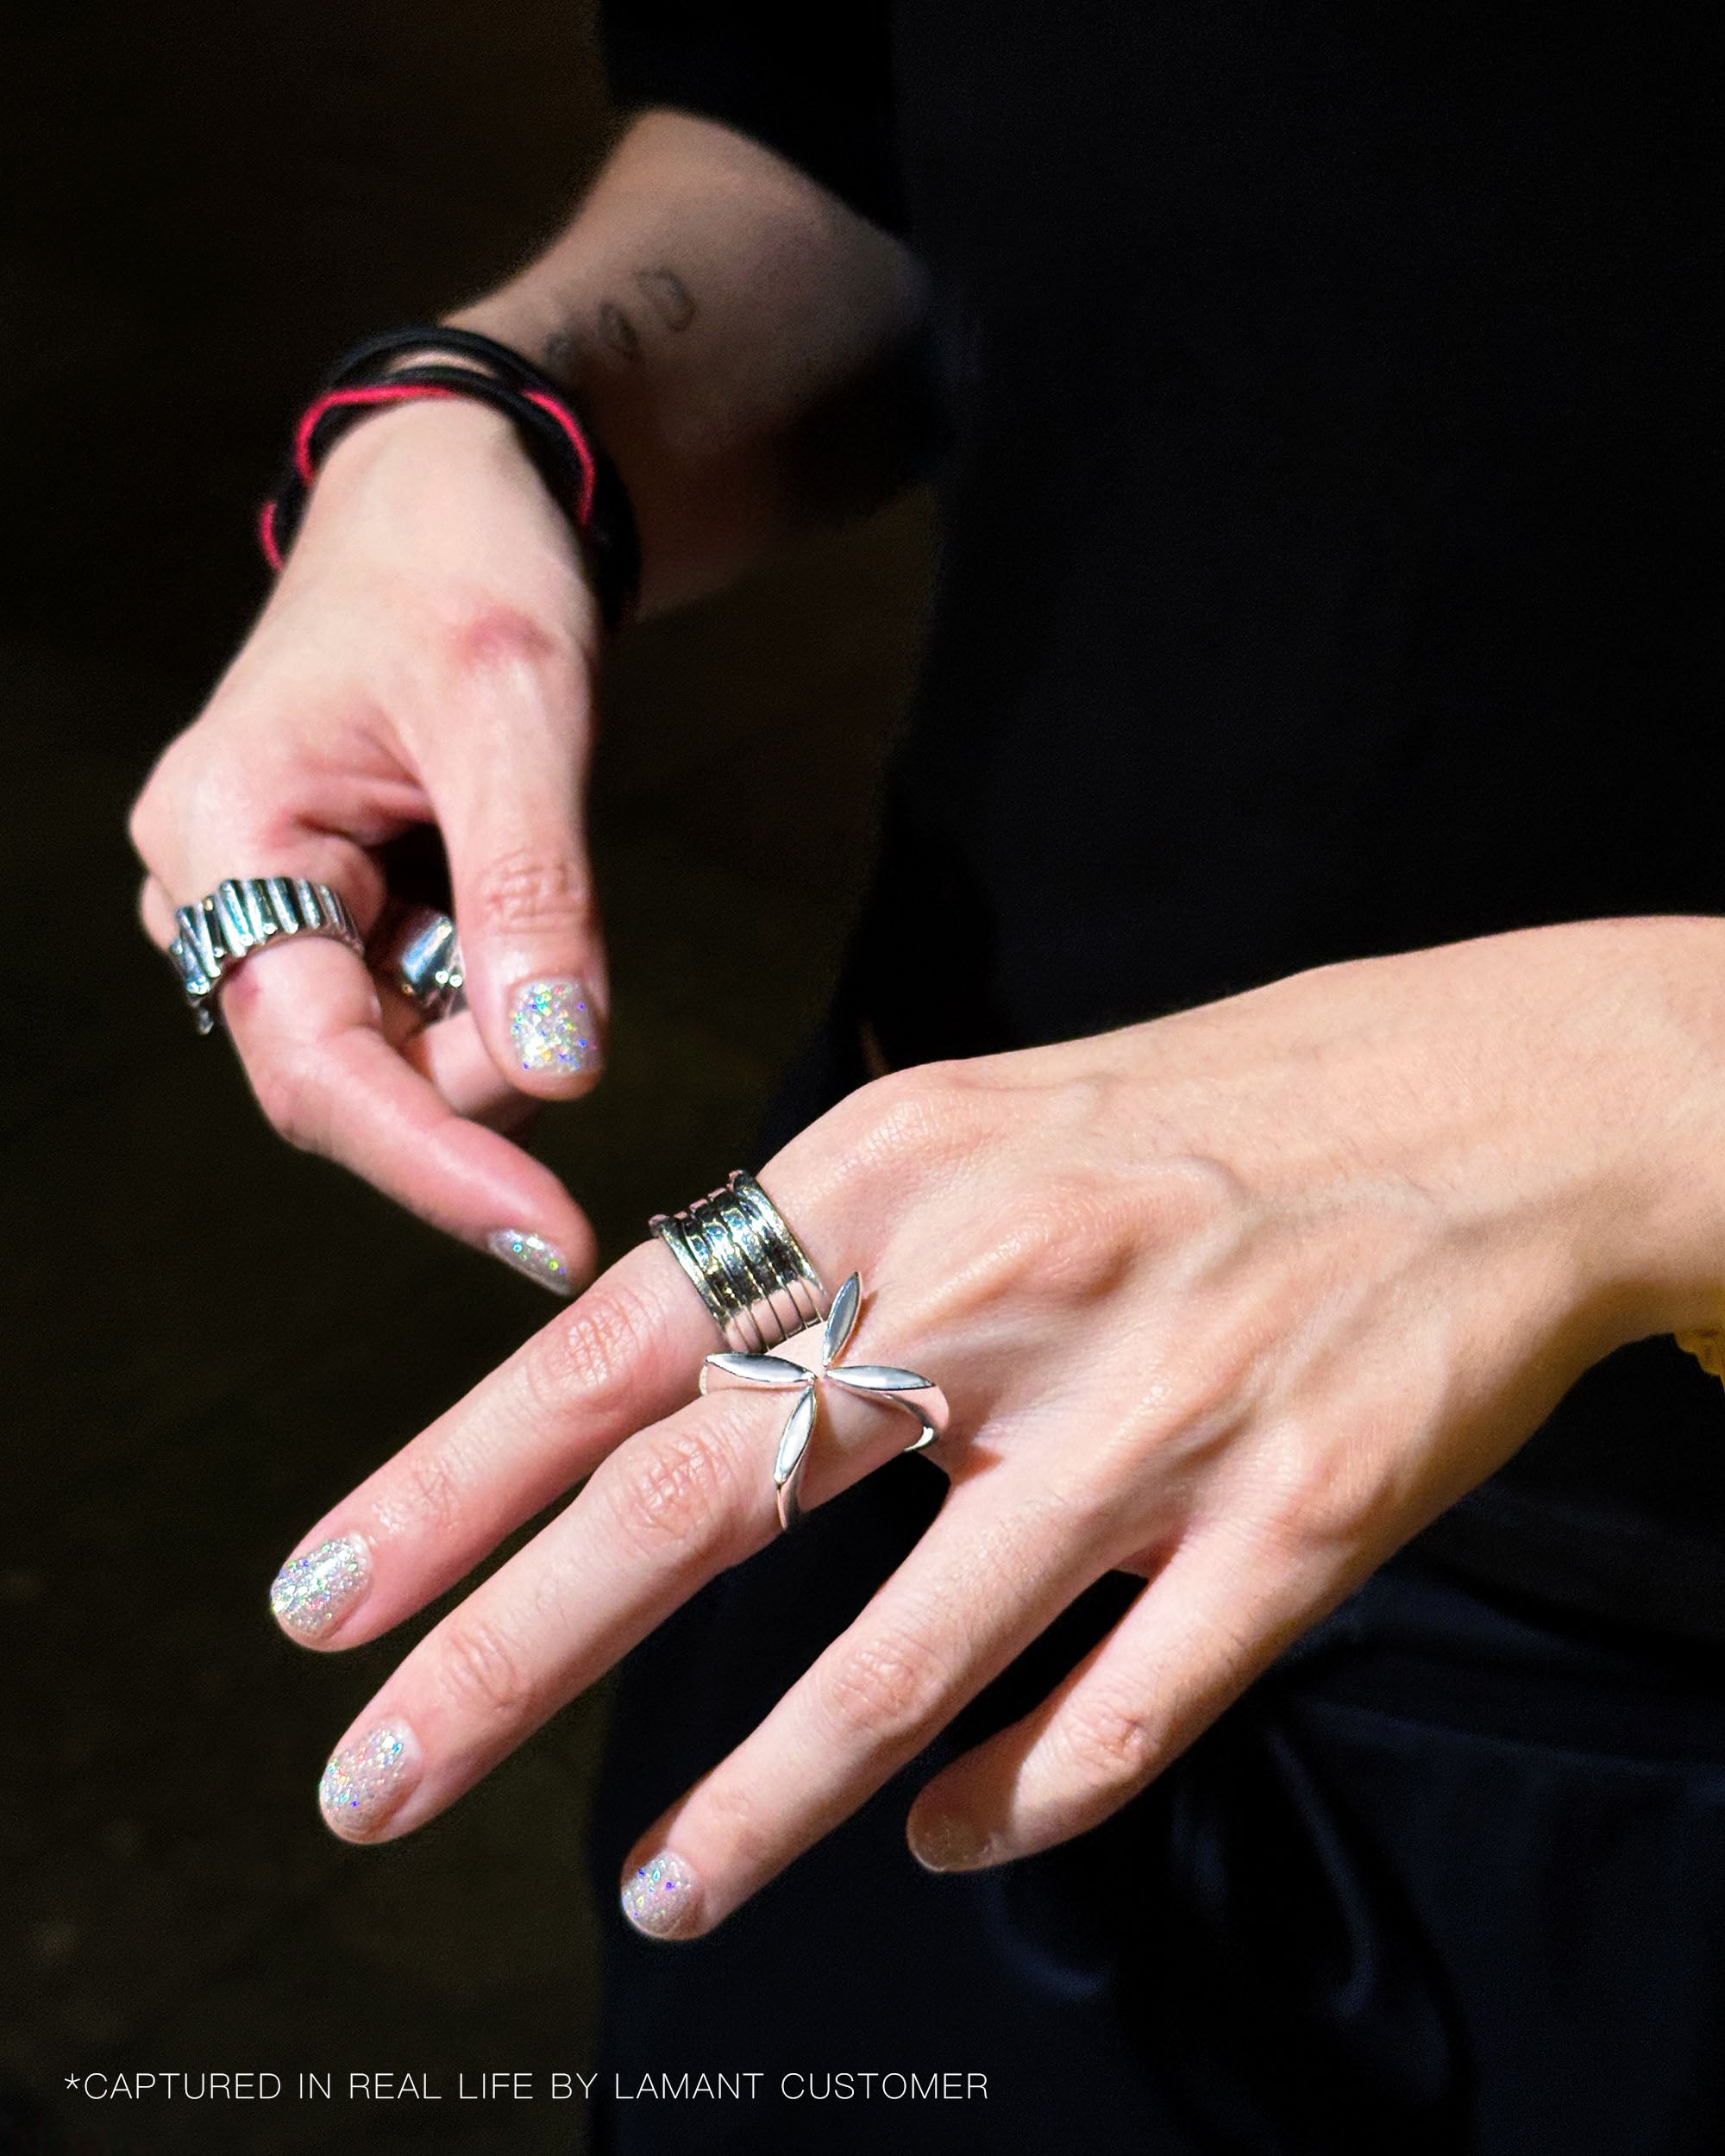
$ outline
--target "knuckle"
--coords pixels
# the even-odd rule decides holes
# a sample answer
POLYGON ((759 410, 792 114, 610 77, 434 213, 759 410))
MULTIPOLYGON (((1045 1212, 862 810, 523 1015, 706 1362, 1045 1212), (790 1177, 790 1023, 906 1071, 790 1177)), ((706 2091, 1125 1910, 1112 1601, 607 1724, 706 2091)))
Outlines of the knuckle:
POLYGON ((129 814, 127 827, 129 838, 134 850, 140 859, 150 865, 160 856, 159 842, 163 821, 156 782, 153 780, 135 801, 129 814))
POLYGON ((734 1480, 726 1449, 713 1445, 703 1432, 665 1431, 616 1456, 616 1470, 608 1477, 610 1501, 618 1531, 641 1555, 656 1563, 706 1555, 724 1540, 733 1514, 734 1480))
POLYGON ((906 1737, 920 1730, 932 1715, 941 1692, 941 1673, 936 1658, 924 1641, 905 1633, 892 1633, 856 1641, 841 1649, 824 1674, 822 1689, 826 1712, 847 1735, 868 1740, 906 1737))
POLYGON ((830 1186, 832 1197, 858 1203, 868 1191, 886 1184, 900 1188, 907 1174, 934 1180, 961 1169, 983 1134, 984 1094, 962 1075, 962 1065, 932 1064, 889 1074, 856 1090, 812 1128, 820 1135, 808 1147, 806 1169, 830 1186))
POLYGON ((1030 1289, 1040 1302, 1060 1306, 1089 1302, 1119 1287, 1139 1257, 1143 1237, 1129 1202, 1113 1178, 1079 1172, 1050 1177, 1017 1196, 980 1238, 976 1261, 984 1282, 1000 1294, 1008 1288, 1030 1289))
POLYGON ((967 1150, 979 1124, 984 1098, 956 1063, 937 1063, 887 1075, 864 1088, 859 1104, 868 1117, 869 1145, 875 1152, 899 1160, 906 1156, 955 1156, 967 1150))
POLYGON ((536 1693, 520 1645, 494 1623, 474 1616, 455 1619, 440 1645, 436 1682, 443 1698, 465 1717, 514 1726, 531 1713, 536 1693))
POLYGON ((540 1335, 530 1351, 525 1368, 536 1404, 551 1413, 563 1413, 577 1403, 584 1412, 602 1414, 620 1405, 639 1383, 662 1322, 640 1297, 614 1283, 602 1282, 588 1290, 561 1319, 540 1335))
POLYGON ((1282 1424, 1264 1442, 1257 1484, 1260 1531, 1266 1541, 1280 1554, 1325 1549, 1349 1551, 1358 1547, 1385 1507, 1384 1476, 1369 1434, 1343 1426, 1318 1434, 1291 1421, 1282 1424))
POLYGON ((174 797, 186 790, 178 783, 178 773, 185 760, 184 734, 164 749, 132 805, 128 818, 128 833, 135 850, 148 864, 163 859, 168 850, 178 819, 174 797))
POLYGON ((524 847, 509 851, 486 864, 474 877, 464 906, 482 931, 529 931, 563 925, 572 917, 586 913, 590 902, 590 882, 578 864, 571 859, 524 847))
POLYGON ((416 1532, 438 1543, 451 1541, 461 1532, 467 1500, 467 1488, 445 1451, 429 1446, 407 1451, 398 1463, 400 1480, 398 1489, 392 1493, 390 1508, 395 1526, 411 1521, 416 1532))
POLYGON ((1159 1765, 1164 1747, 1162 1727, 1140 1705, 1104 1697, 1076 1700, 1061 1722, 1061 1749, 1087 1784, 1113 1789, 1132 1789, 1148 1781, 1159 1765))
POLYGON ((474 684, 526 669, 539 674, 567 668, 570 661, 566 641, 550 630, 527 608, 500 600, 481 604, 472 602, 463 608, 449 633, 448 661, 455 675, 474 684))

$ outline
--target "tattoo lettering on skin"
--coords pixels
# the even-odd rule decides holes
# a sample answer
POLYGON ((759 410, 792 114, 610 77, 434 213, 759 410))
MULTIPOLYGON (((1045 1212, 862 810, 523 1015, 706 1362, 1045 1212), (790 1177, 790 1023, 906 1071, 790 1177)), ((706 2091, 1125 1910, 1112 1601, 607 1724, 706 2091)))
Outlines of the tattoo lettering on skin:
POLYGON ((605 340, 620 356, 631 362, 638 360, 641 352, 639 335, 628 317, 613 303, 606 302, 600 307, 598 318, 599 329, 605 340))
POLYGON ((635 283, 664 324, 674 334, 687 329, 697 310, 688 291, 676 273, 668 267, 662 265, 643 268, 636 273, 635 283))
POLYGON ((567 327, 552 331, 545 339, 543 348, 545 362, 552 371, 560 372, 567 368, 576 355, 578 349, 578 341, 574 331, 567 327))

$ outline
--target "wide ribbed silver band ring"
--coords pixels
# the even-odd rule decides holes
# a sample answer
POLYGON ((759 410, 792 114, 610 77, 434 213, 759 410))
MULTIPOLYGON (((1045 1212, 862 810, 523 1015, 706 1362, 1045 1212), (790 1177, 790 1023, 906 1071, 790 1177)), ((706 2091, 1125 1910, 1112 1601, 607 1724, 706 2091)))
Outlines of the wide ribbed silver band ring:
POLYGON ((729 1347, 743 1353, 761 1354, 825 1319, 831 1299, 794 1233, 754 1177, 741 1170, 731 1173, 724 1187, 674 1214, 655 1216, 649 1226, 664 1243, 696 1288, 729 1347))
POLYGON ((177 934, 167 950, 203 1035, 213 1030, 218 990, 240 962, 276 939, 304 936, 335 940, 363 956, 364 941, 344 901, 329 887, 302 879, 273 876, 225 880, 207 897, 175 911, 177 934))

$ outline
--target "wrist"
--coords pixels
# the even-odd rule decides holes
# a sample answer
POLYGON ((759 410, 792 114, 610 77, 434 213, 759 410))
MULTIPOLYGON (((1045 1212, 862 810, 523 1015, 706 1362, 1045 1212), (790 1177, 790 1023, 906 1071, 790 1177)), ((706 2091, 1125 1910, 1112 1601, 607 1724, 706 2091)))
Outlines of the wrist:
POLYGON ((299 536, 285 567, 283 584, 307 576, 334 576, 348 586, 409 583, 437 607, 462 611, 455 595, 467 593, 474 605, 499 596, 558 642, 568 636, 590 663, 596 663, 606 636, 599 604, 568 521, 553 504, 506 418, 477 405, 426 402, 389 410, 356 428, 334 446, 309 499, 299 536))
POLYGON ((1552 1106, 1561 1119, 1578 1107, 1592 1130, 1590 1150, 1600 1166, 1593 1193, 1599 1280, 1618 1344, 1649 1335, 1725 1326, 1725 918, 1670 917, 1596 923, 1566 934, 1590 936, 1589 962, 1572 993, 1588 995, 1595 1006, 1579 1033, 1575 1069, 1583 1100, 1561 1087, 1552 1106))
MULTIPOLYGON (((638 548, 631 504, 625 488, 584 416, 558 386, 519 351, 472 330, 418 325, 374 334, 343 354, 300 417, 279 486, 260 515, 260 540, 271 567, 282 569, 323 467, 342 440, 360 428, 416 405, 476 407, 505 422, 525 462, 577 544, 590 588, 608 628, 619 628, 632 611, 638 585, 638 548)), ((368 459, 350 460, 349 473, 377 468, 368 459)), ((482 449, 498 438, 480 433, 467 437, 482 449)), ((410 440, 405 423, 392 430, 395 442, 410 440)))
POLYGON ((492 483, 526 492, 538 488, 538 478, 511 423, 503 414, 464 400, 415 402, 378 411, 342 435, 323 456, 307 505, 306 524, 317 517, 319 503, 347 498, 399 470, 423 474, 432 467, 482 474, 492 483))

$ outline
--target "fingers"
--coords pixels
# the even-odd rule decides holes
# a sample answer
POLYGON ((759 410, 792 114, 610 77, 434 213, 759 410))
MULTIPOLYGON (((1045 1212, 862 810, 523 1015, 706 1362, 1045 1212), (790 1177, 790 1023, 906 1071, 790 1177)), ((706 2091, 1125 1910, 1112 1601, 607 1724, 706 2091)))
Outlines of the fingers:
MULTIPOLYGON (((619 1445, 694 1397, 706 1356, 723 1345, 706 1306, 670 1252, 656 1237, 626 1254, 574 1303, 322 1520, 285 1565, 273 1602, 285 1626, 305 1644, 346 1646, 377 1636, 453 1584, 508 1533, 543 1508, 619 1445)), ((917 1432, 914 1418, 900 1410, 837 1398, 822 1403, 822 1422, 842 1436, 857 1418, 888 1432, 888 1450, 907 1445, 917 1432)), ((794 1174, 786 1173, 790 1217, 820 1234, 801 1204, 794 1174)), ((762 1460, 762 1492, 775 1508, 770 1446, 762 1460)), ((873 1252, 865 1237, 858 1257, 866 1264, 873 1252)))
POLYGON ((698 1402, 632 1440, 605 1461, 577 1501, 420 1643, 342 1739, 320 1793, 330 1826, 355 1839, 411 1831, 462 1794, 551 1714, 601 1674, 716 1571, 764 1543, 775 1528, 770 1482, 762 1467, 772 1445, 770 1404, 760 1397, 729 1395, 721 1402, 698 1402), (411 1738, 410 1772, 392 1771, 384 1789, 352 1799, 344 1758, 373 1757, 379 1731, 411 1738))
POLYGON ((151 875, 146 878, 141 889, 139 901, 140 917, 146 934, 164 950, 178 933, 172 902, 158 880, 151 875))
POLYGON ((508 1133, 524 1128, 537 1112, 536 1104, 516 1090, 497 1069, 481 1039, 472 1012, 464 1010, 430 1024, 421 1024, 411 1011, 405 1011, 391 1024, 386 999, 386 1033, 408 1065, 423 1075, 457 1113, 508 1133))
POLYGON ((686 1937, 707 1930, 860 1805, 1017 1655, 1107 1565, 1094 1535, 1076 1520, 1056 1524, 1043 1490, 1027 1476, 1000 1472, 956 1487, 935 1525, 854 1623, 824 1653, 748 1739, 681 1800, 637 1846, 624 1872, 624 1909, 640 1929, 657 1937, 686 1937))
POLYGON ((315 1526, 284 1567, 271 1600, 283 1626, 304 1645, 348 1646, 377 1636, 454 1584, 504 1537, 563 1493, 622 1441, 691 1400, 702 1357, 718 1344, 712 1321, 670 1256, 656 1239, 635 1248, 457 1405, 386 1463, 315 1526))
MULTIPOLYGON (((344 1738, 323 1784, 324 1812, 336 1830, 358 1839, 408 1832, 467 1790, 563 1703, 595 1680, 716 1572, 748 1557, 777 1532, 770 1464, 784 1401, 763 1395, 731 1392, 692 1402, 605 1457, 578 1499, 417 1645, 344 1738)), ((899 1419, 875 1407, 858 1410, 823 1445, 810 1473, 817 1501, 869 1470, 904 1441, 899 1419)))
MULTIPOLYGON (((555 1292, 567 1294, 592 1275, 596 1252, 590 1225, 555 1175, 486 1125, 509 1127, 524 1120, 522 1097, 502 1077, 467 1013, 392 1043, 375 984, 355 955, 330 942, 309 938, 254 953, 221 989, 222 1014, 266 1117, 289 1141, 344 1164, 434 1225, 484 1250, 555 1292)), ((362 920, 377 912, 382 892, 376 865, 361 849, 323 833, 316 862, 302 857, 304 834, 264 846, 267 859, 338 887, 362 920)), ((158 876, 149 876, 140 893, 140 913, 147 934, 164 946, 177 933, 172 898, 158 876)))
POLYGON ((932 1871, 976 1869, 1033 1853, 1095 1827, 1144 1789, 1223 1711, 1293 1639, 1340 1595, 1346 1583, 1290 1562, 1286 1550, 1253 1549, 1241 1531, 1220 1525, 1191 1533, 1117 1626, 1035 1711, 944 1770, 918 1796, 906 1825, 912 1851, 932 1871))
POLYGON ((469 1006, 492 1062, 517 1088, 536 1097, 562 1100, 591 1088, 599 1073, 607 991, 604 951, 583 829, 589 689, 581 659, 551 643, 526 621, 500 610, 467 630, 463 718, 459 736, 438 745, 428 779, 448 848, 469 1006))
POLYGON ((348 1166, 433 1225, 566 1292, 592 1275, 595 1257, 593 1233, 583 1215, 554 1174, 499 1135, 458 1115, 430 1081, 402 1060, 383 1038, 375 986, 358 957, 330 942, 310 940, 258 953, 242 965, 222 991, 223 1015, 266 1116, 291 1141, 348 1166))

